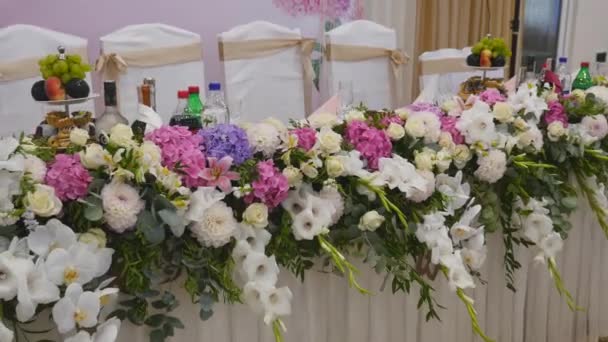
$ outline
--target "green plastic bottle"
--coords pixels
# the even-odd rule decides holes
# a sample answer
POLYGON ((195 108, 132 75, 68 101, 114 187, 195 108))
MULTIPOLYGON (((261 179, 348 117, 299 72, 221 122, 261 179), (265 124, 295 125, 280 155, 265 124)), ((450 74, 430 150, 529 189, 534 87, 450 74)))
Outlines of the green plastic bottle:
POLYGON ((203 111, 203 104, 200 99, 199 93, 200 93, 198 86, 189 86, 188 89, 189 94, 187 104, 186 111, 185 109, 186 114, 199 117, 199 119, 203 111))
POLYGON ((589 71, 589 62, 581 62, 581 68, 573 82, 572 87, 573 90, 578 89, 585 90, 593 86, 593 80, 589 71))

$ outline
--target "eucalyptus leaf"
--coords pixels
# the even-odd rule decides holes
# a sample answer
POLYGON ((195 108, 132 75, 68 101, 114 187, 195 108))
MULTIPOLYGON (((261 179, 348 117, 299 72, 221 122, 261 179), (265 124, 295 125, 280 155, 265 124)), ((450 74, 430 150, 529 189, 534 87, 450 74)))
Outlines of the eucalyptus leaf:
POLYGON ((569 209, 575 209, 577 206, 578 201, 576 197, 565 197, 561 199, 562 206, 563 205, 569 209))
POLYGON ((150 334, 150 342, 164 342, 165 340, 165 334, 162 330, 158 329, 157 330, 153 330, 150 334))
POLYGON ((201 320, 205 321, 211 318, 213 314, 213 311, 211 310, 205 310, 201 309, 199 312, 199 317, 200 315, 201 320))
POLYGON ((162 209, 157 213, 160 218, 167 224, 168 224, 173 234, 177 237, 181 237, 185 230, 185 223, 183 219, 179 216, 175 210, 167 209, 162 209))
POLYGON ((153 244, 157 244, 161 242, 165 239, 165 231, 163 225, 157 222, 153 214, 149 211, 142 211, 138 217, 137 225, 137 230, 143 233, 147 241, 153 244))
POLYGON ((161 314, 156 314, 151 316, 150 316, 145 320, 145 324, 152 327, 159 327, 165 320, 165 315, 161 314))

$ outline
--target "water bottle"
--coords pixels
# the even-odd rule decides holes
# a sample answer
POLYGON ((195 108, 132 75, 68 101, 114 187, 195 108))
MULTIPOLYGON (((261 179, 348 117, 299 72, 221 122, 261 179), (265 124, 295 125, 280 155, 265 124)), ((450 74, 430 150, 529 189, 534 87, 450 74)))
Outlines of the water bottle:
POLYGON ((207 97, 206 102, 205 108, 202 117, 202 122, 203 126, 211 126, 215 125, 219 123, 229 123, 228 110, 225 102, 223 93, 221 90, 221 83, 209 83, 209 89, 207 97))
POLYGON ((571 80, 571 76, 568 70, 567 62, 567 58, 565 57, 560 57, 557 72, 560 82, 562 86, 562 94, 566 95, 570 93, 571 80))

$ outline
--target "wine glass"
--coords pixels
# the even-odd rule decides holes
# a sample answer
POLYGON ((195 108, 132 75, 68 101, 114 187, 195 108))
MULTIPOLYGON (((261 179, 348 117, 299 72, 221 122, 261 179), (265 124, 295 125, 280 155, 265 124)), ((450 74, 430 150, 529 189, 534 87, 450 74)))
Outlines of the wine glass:
POLYGON ((352 81, 339 81, 338 88, 338 95, 340 106, 338 116, 343 119, 347 113, 352 109, 353 103, 353 90, 352 81))

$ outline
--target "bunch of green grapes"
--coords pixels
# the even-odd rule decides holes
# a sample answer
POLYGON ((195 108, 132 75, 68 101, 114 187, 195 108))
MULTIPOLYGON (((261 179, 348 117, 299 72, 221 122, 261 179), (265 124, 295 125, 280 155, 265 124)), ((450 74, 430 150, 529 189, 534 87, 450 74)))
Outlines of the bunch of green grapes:
POLYGON ((479 55, 483 50, 487 49, 492 51, 492 57, 495 58, 499 56, 510 57, 511 55, 511 51, 507 46, 503 38, 498 38, 484 37, 477 43, 472 47, 472 54, 479 55))
POLYGON ((85 73, 91 71, 91 67, 88 63, 83 63, 82 58, 78 55, 66 55, 66 60, 59 59, 59 55, 55 54, 50 54, 39 60, 38 63, 40 67, 40 71, 44 79, 48 79, 50 77, 55 76, 60 78, 63 84, 67 84, 72 79, 85 79, 85 73))

